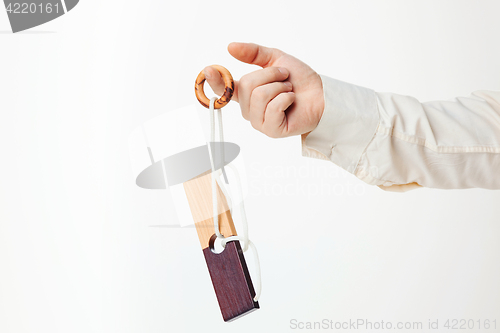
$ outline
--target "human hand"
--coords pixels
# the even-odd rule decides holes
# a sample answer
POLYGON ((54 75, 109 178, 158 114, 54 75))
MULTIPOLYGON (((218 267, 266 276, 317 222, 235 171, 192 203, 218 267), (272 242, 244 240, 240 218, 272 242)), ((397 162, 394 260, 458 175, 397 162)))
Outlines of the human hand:
MULTIPOLYGON (((251 122, 253 127, 270 137, 277 138, 303 134, 312 131, 317 125, 322 115, 324 108, 324 102, 322 82, 320 76, 305 63, 279 50, 250 43, 231 43, 228 47, 229 53, 237 59, 245 63, 257 65, 264 68, 245 75, 235 82, 235 87, 232 99, 239 103, 243 117, 251 122)), ((220 74, 215 68, 209 66, 204 69, 206 80, 216 94, 222 95, 224 91, 224 83, 220 74)))

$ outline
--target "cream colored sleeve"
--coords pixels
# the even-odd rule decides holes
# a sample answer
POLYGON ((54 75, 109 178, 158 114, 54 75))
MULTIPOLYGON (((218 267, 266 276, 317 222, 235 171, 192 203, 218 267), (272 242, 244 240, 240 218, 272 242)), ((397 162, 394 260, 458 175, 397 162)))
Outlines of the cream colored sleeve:
POLYGON ((422 103, 412 97, 389 93, 378 93, 372 90, 330 78, 322 75, 325 101, 325 110, 317 128, 308 134, 302 136, 302 152, 304 156, 329 160, 369 184, 376 185, 385 190, 404 191, 422 186, 426 187, 447 189, 472 188, 500 189, 500 92, 483 90, 474 92, 468 97, 458 97, 448 101, 434 101, 422 103))

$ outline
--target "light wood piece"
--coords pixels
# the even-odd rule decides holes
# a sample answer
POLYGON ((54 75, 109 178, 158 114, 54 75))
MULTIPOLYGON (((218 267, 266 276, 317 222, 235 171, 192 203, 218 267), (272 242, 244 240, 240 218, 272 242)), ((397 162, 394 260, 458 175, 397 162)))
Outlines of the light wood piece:
MULTIPOLYGON (((214 232, 212 192, 212 176, 209 170, 204 174, 189 181, 183 184, 193 218, 196 222, 195 225, 198 235, 200 243, 203 250, 209 246, 209 241, 214 232)), ((221 189, 217 183, 217 198, 219 217, 219 230, 225 237, 237 235, 236 231, 229 209, 227 201, 221 189)))

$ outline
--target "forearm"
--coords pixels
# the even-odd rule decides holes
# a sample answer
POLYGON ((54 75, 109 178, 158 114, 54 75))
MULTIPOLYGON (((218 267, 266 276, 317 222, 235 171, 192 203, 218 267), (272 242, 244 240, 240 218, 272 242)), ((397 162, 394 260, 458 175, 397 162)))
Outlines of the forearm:
POLYGON ((474 187, 495 189, 500 187, 500 131, 500 92, 484 91, 476 91, 469 97, 457 98, 451 101, 440 101, 421 103, 413 97, 387 93, 377 93, 372 90, 322 76, 325 99, 325 110, 318 127, 303 138, 303 155, 328 159, 369 184, 378 185, 385 189, 394 190, 413 188, 418 185, 436 188, 467 188, 474 187))

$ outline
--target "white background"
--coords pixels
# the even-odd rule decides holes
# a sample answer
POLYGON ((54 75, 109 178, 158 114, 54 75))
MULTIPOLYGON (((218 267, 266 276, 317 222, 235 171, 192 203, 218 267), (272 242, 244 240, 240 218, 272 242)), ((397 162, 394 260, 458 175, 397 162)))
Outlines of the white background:
POLYGON ((240 115, 236 102, 225 109, 226 137, 244 151, 250 189, 246 202, 251 236, 260 251, 263 285, 261 309, 232 323, 223 323, 194 228, 156 228, 150 226, 178 224, 169 193, 136 188, 128 150, 128 135, 143 122, 165 112, 195 102, 193 80, 204 66, 216 63, 226 66, 236 79, 258 68, 237 62, 225 50, 230 41, 249 41, 282 49, 311 65, 319 73, 380 91, 410 95, 425 101, 465 96, 478 89, 500 90, 499 1, 198 1, 111 1, 83 0, 69 14, 24 33, 11 34, 6 12, 0 10, 0 153, 0 332, 254 332, 289 332, 291 319, 304 321, 364 319, 387 322, 439 320, 440 326, 448 319, 496 320, 500 332, 500 192, 481 190, 450 191, 421 189, 403 194, 389 193, 364 184, 332 164, 301 157, 299 137, 273 140, 254 130, 240 115))

